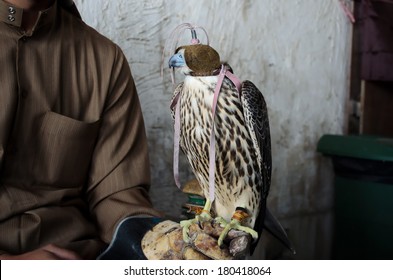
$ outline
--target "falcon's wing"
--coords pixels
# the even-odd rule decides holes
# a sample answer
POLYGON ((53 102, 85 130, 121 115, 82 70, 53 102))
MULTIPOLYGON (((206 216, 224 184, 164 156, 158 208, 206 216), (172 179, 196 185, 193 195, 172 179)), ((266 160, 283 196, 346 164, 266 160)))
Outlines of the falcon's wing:
MULTIPOLYGON (((243 112, 245 120, 245 124, 251 136, 262 179, 262 186, 259 186, 261 190, 261 196, 260 209, 253 229, 258 232, 258 241, 261 236, 264 224, 266 213, 266 199, 270 188, 272 163, 271 152, 271 141, 267 107, 263 95, 253 83, 249 81, 245 81, 242 83, 240 96, 242 102, 243 112)), ((250 250, 251 256, 255 249, 257 242, 251 246, 250 250)))
POLYGON ((261 192, 262 200, 265 200, 268 194, 270 187, 272 166, 271 149, 271 143, 268 113, 266 103, 262 94, 252 82, 248 81, 243 81, 241 88, 241 98, 245 120, 245 123, 252 138, 262 178, 263 184, 261 192))
MULTIPOLYGON (((261 208, 256 221, 254 228, 259 234, 259 238, 260 238, 263 227, 280 241, 295 254, 295 251, 284 229, 279 222, 269 211, 266 207, 266 199, 270 188, 272 167, 271 148, 271 142, 267 106, 262 94, 251 81, 245 81, 242 83, 241 98, 246 125, 251 135, 259 163, 263 185, 261 189, 261 193, 262 197, 261 202, 261 208)), ((255 246, 251 246, 251 255, 255 247, 255 246)))

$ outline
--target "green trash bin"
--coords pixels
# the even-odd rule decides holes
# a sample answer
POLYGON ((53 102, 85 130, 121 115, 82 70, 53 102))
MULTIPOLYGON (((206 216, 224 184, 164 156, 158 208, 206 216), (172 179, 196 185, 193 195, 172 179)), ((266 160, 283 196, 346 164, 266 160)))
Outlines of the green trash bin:
POLYGON ((317 150, 325 156, 331 157, 335 173, 335 226, 332 258, 337 259, 393 259, 393 139, 369 136, 325 135, 319 140, 317 150))

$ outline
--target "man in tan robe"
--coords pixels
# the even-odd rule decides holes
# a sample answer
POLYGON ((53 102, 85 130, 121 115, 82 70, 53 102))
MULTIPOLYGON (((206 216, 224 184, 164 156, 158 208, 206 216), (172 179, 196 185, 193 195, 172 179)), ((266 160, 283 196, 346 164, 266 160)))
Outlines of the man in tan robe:
POLYGON ((87 25, 79 18, 64 9, 65 0, 0 0, 0 60, 1 64, 0 81, 0 259, 72 259, 77 258, 94 259, 109 243, 118 224, 127 217, 137 215, 160 216, 152 207, 148 195, 150 180, 147 144, 141 110, 133 79, 126 59, 119 47, 87 25))

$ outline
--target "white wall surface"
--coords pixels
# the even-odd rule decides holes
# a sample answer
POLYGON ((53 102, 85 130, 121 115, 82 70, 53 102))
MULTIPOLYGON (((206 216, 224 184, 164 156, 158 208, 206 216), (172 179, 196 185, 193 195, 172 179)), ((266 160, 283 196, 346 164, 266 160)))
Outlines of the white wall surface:
MULTIPOLYGON (((317 140, 325 133, 343 133, 345 121, 345 109, 349 84, 350 46, 352 26, 343 13, 337 0, 192 0, 143 0, 75 0, 85 22, 121 46, 130 64, 142 105, 149 140, 152 176, 151 194, 156 207, 172 215, 179 215, 181 203, 186 199, 177 189, 172 178, 172 158, 173 130, 168 105, 173 92, 168 70, 163 78, 160 77, 161 57, 165 41, 173 29, 181 23, 188 22, 203 26, 208 31, 210 43, 233 68, 239 78, 251 80, 263 93, 268 105, 272 138, 273 168, 272 186, 268 205, 277 216, 284 218, 329 211, 332 206, 333 183, 330 162, 316 153, 317 140)), ((184 160, 181 175, 183 182, 192 177, 184 160)), ((303 234, 297 225, 295 235, 315 235, 318 230, 312 229, 303 234)), ((304 254, 305 259, 315 257, 314 252, 304 254)))

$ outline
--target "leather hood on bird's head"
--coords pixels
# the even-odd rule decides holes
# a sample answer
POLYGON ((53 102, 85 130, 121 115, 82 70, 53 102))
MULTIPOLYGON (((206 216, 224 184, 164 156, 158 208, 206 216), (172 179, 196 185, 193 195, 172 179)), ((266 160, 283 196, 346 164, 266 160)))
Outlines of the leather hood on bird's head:
POLYGON ((188 45, 177 48, 176 53, 181 49, 184 49, 184 56, 187 66, 193 71, 190 75, 199 76, 206 76, 217 75, 220 69, 221 64, 219 55, 217 51, 208 45, 200 44, 195 44, 193 45, 188 45))

